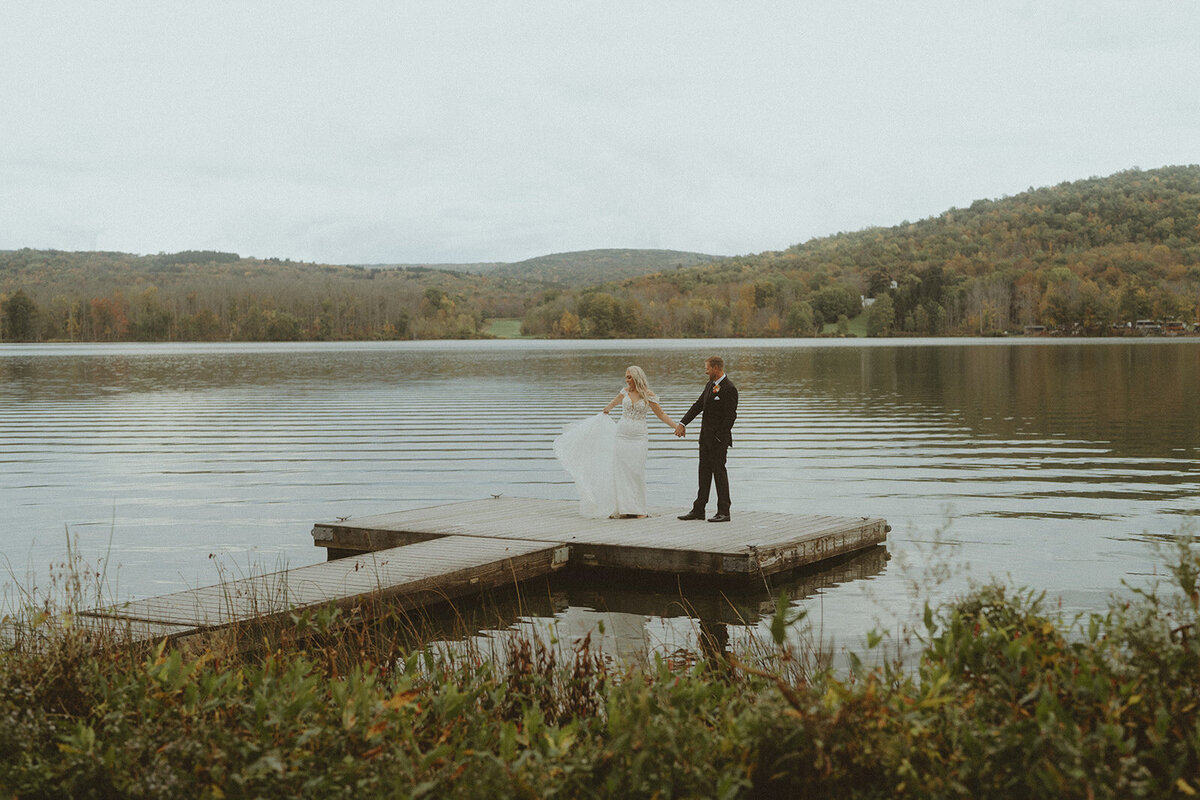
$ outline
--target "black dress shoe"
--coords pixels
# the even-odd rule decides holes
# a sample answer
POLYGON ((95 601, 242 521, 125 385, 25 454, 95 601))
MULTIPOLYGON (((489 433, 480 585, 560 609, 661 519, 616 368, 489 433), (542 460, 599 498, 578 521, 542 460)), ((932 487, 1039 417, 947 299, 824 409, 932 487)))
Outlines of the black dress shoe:
POLYGON ((711 522, 728 522, 732 520, 729 514, 728 514, 717 513, 706 521, 711 522))
POLYGON ((698 513, 694 511, 691 511, 686 514, 678 516, 678 520, 701 520, 705 519, 703 513, 698 513))

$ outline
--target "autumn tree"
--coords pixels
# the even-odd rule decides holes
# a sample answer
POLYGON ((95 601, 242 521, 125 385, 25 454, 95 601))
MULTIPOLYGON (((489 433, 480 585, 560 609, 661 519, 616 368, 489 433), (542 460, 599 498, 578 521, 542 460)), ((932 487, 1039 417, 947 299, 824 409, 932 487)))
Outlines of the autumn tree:
POLYGON ((790 306, 785 319, 784 328, 787 333, 794 336, 807 336, 813 334, 815 327, 815 316, 812 306, 806 301, 797 301, 790 306))
POLYGON ((895 323, 894 316, 894 304, 889 294, 881 294, 867 310, 867 335, 871 337, 884 337, 892 335, 895 323))
POLYGON ((0 339, 7 341, 34 341, 39 339, 39 307, 23 290, 19 290, 0 303, 0 339))
POLYGON ((825 322, 834 322, 841 316, 857 316, 861 310, 861 301, 859 296, 843 285, 835 285, 823 288, 815 295, 812 301, 812 307, 817 317, 825 322))
POLYGON ((554 323, 553 328, 553 335, 564 338, 578 338, 581 334, 580 318, 568 310, 564 310, 562 315, 559 320, 554 323))

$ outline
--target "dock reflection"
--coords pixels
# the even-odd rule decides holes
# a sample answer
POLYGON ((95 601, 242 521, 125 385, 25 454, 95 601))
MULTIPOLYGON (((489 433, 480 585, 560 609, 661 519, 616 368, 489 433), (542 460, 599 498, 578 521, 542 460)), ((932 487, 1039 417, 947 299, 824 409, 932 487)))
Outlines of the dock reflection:
POLYGON ((890 556, 885 546, 880 545, 822 565, 773 576, 756 585, 715 583, 711 580, 686 580, 672 576, 590 571, 530 581, 508 589, 481 594, 470 601, 428 608, 414 629, 420 629, 422 638, 452 650, 474 647, 484 652, 502 652, 505 638, 514 633, 534 634, 544 641, 570 649, 589 636, 591 649, 618 663, 640 663, 659 655, 666 657, 712 657, 728 650, 732 628, 753 630, 774 613, 776 597, 785 592, 794 607, 826 590, 852 581, 870 579, 884 573, 890 556))

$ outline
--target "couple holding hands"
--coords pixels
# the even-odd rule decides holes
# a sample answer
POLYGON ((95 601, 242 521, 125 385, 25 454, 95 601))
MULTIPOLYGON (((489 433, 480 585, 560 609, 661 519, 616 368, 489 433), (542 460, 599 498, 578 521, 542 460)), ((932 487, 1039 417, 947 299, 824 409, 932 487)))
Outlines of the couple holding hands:
POLYGON ((660 400, 649 387, 644 370, 637 366, 629 366, 625 373, 625 386, 599 414, 566 427, 554 443, 554 452, 573 478, 579 491, 581 515, 590 517, 641 518, 647 515, 645 472, 648 444, 647 418, 651 413, 672 429, 677 437, 684 438, 687 424, 700 415, 698 493, 690 511, 680 516, 680 520, 704 520, 711 486, 715 481, 717 498, 716 514, 708 522, 726 522, 730 520, 730 498, 726 462, 727 451, 732 443, 731 433, 737 414, 738 390, 725 373, 722 358, 714 356, 705 360, 705 372, 709 380, 699 397, 677 424, 662 409, 660 400), (622 409, 621 419, 614 425, 607 415, 618 404, 622 409))

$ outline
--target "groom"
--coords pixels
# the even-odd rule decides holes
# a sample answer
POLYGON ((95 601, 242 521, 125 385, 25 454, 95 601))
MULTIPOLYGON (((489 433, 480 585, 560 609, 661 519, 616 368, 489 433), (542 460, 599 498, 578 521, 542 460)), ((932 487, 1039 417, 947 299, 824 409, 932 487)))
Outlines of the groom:
POLYGON ((716 481, 717 511, 709 522, 730 522, 730 497, 726 463, 727 450, 732 444, 731 430, 735 422, 739 391, 725 374, 722 357, 712 356, 705 361, 705 371, 709 380, 700 396, 676 426, 675 433, 677 437, 685 436, 685 426, 700 413, 702 419, 699 441, 699 490, 691 511, 677 518, 684 520, 704 520, 711 484, 716 481))

